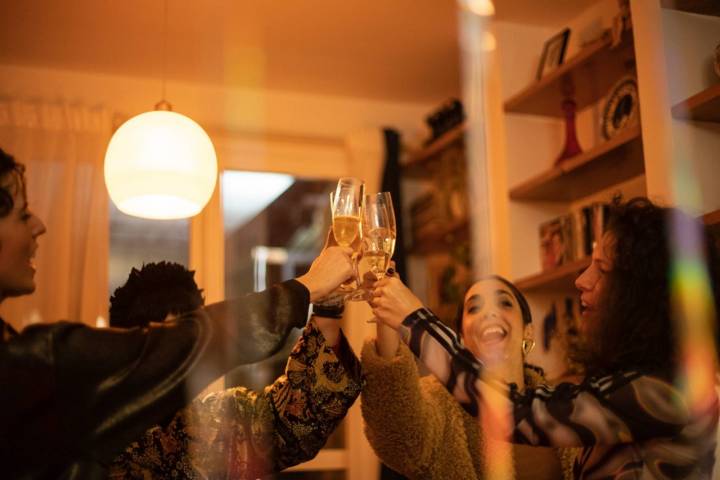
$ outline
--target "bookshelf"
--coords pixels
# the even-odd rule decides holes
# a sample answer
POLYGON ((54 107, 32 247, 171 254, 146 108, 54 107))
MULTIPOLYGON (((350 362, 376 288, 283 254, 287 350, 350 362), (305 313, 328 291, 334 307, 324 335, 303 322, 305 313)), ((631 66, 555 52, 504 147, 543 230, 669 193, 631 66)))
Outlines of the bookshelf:
POLYGON ((469 232, 469 224, 467 219, 462 219, 450 223, 433 231, 431 234, 424 236, 421 242, 417 242, 413 244, 409 251, 410 254, 419 255, 425 255, 438 252, 447 252, 453 243, 467 240, 469 232))
POLYGON ((568 90, 574 92, 572 95, 579 111, 595 103, 607 94, 618 79, 628 71, 628 64, 634 63, 634 53, 632 36, 629 31, 617 47, 611 46, 611 40, 608 35, 584 48, 553 71, 507 100, 503 105, 506 113, 518 113, 558 117, 565 117, 561 107, 562 103, 568 96, 568 90))
POLYGON ((662 0, 662 4, 663 8, 673 9, 695 14, 715 16, 720 16, 720 3, 715 0, 662 0))
POLYGON ((674 118, 679 119, 720 123, 720 82, 698 93, 679 103, 675 104, 672 108, 672 114, 674 118))
POLYGON ((409 160, 402 164, 403 175, 410 178, 415 178, 426 177, 428 174, 428 167, 437 157, 441 153, 451 146, 462 143, 467 126, 464 122, 442 135, 420 150, 410 153, 409 160))
POLYGON ((644 173, 644 166, 640 126, 623 131, 611 139, 602 143, 591 149, 565 161, 534 177, 512 188, 509 193, 511 200, 528 201, 570 201, 579 199, 644 173))
POLYGON ((574 282, 580 272, 587 268, 591 262, 590 257, 586 257, 561 266, 557 268, 532 275, 515 280, 516 286, 523 292, 530 292, 542 290, 549 290, 568 289, 574 287, 574 282))
POLYGON ((720 209, 708 213, 703 215, 702 219, 704 224, 709 226, 714 227, 720 226, 720 209))
MULTIPOLYGON (((623 32, 619 44, 615 45, 607 32, 597 40, 582 47, 578 33, 590 28, 592 22, 602 23, 598 9, 554 27, 555 32, 568 27, 578 48, 559 66, 539 80, 531 79, 520 90, 512 73, 521 70, 514 65, 537 64, 538 59, 532 55, 533 45, 529 42, 521 48, 514 47, 512 61, 505 59, 503 74, 508 78, 502 85, 515 93, 506 98, 498 115, 505 133, 507 179, 506 183, 508 247, 501 252, 513 282, 526 296, 532 312, 536 340, 555 346, 533 353, 530 361, 544 368, 549 378, 558 378, 567 373, 567 354, 561 336, 569 327, 562 318, 553 328, 544 324, 559 303, 579 309, 575 279, 592 263, 589 256, 578 258, 579 252, 565 263, 553 269, 540 271, 543 262, 539 235, 541 225, 548 225, 558 218, 571 215, 573 221, 592 222, 579 211, 597 202, 609 202, 617 191, 634 196, 647 190, 644 129, 640 123, 623 129, 610 139, 600 139, 601 119, 607 97, 620 80, 636 71, 638 34, 634 29, 623 32), (563 102, 571 97, 576 105, 576 126, 584 151, 555 165, 564 140, 563 102)), ((560 241, 567 247, 578 241, 585 245, 594 239, 572 238, 567 236, 584 236, 595 229, 573 225, 572 235, 563 230, 560 241)), ((511 45, 529 32, 519 29, 506 28, 505 45, 511 45)), ((609 28, 617 7, 615 2, 605 2, 608 22, 601 25, 609 28)), ((542 45, 542 34, 538 33, 537 44, 542 45)), ((497 221, 495 225, 502 226, 504 221, 497 221)))

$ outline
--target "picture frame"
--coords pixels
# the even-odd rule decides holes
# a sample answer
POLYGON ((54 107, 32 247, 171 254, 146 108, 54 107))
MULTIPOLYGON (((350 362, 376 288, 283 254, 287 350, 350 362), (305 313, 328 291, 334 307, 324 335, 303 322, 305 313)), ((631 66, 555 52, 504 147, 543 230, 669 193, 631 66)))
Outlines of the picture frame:
POLYGON ((571 31, 568 27, 562 31, 549 39, 544 44, 536 76, 536 80, 540 80, 547 73, 555 69, 563 63, 571 31))
POLYGON ((569 262, 574 259, 575 249, 573 242, 573 215, 564 215, 543 223, 539 226, 540 258, 541 266, 543 271, 551 270, 569 262))

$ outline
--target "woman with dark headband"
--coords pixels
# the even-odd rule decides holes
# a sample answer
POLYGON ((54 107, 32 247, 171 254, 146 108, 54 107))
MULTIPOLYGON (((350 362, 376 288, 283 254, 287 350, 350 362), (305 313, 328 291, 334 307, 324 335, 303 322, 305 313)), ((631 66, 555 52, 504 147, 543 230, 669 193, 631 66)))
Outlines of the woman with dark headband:
POLYGON ((491 378, 483 362, 474 360, 456 334, 440 322, 397 278, 378 281, 371 304, 378 320, 399 331, 403 340, 469 412, 493 412, 489 406, 497 399, 512 412, 506 435, 514 442, 528 445, 583 448, 574 465, 574 478, 710 479, 712 474, 718 417, 718 400, 714 385, 714 356, 684 373, 693 376, 676 384, 685 356, 704 349, 703 339, 717 345, 717 316, 711 302, 718 304, 718 253, 706 230, 697 243, 707 256, 709 279, 695 283, 695 299, 706 302, 685 310, 677 308, 677 291, 672 289, 669 233, 674 225, 685 235, 687 249, 687 236, 704 228, 677 210, 659 207, 644 198, 612 206, 607 232, 593 253, 592 265, 575 281, 581 293, 585 321, 583 363, 588 375, 580 385, 564 384, 526 389, 491 378), (697 318, 682 318, 683 322, 710 323, 706 337, 694 337, 694 344, 681 348, 682 333, 672 315, 688 315, 689 311, 697 318))
MULTIPOLYGON (((420 377, 410 349, 400 342, 397 332, 379 323, 376 339, 366 342, 362 354, 362 362, 367 384, 362 393, 362 408, 368 440, 384 463, 411 479, 433 479, 460 478, 467 479, 500 478, 506 465, 499 465, 487 457, 489 448, 498 447, 487 443, 496 443, 483 432, 472 415, 477 415, 477 408, 469 408, 467 413, 446 389, 454 390, 452 385, 443 386, 434 376, 420 377)), ((525 298, 512 283, 499 276, 490 276, 475 283, 467 290, 453 327, 467 347, 468 362, 478 359, 495 378, 533 388, 542 382, 541 370, 523 362, 534 346, 530 310, 525 298)), ((572 451, 534 448, 518 445, 513 448, 512 457, 517 478, 556 479, 562 477, 560 455, 564 472, 571 473, 572 451)))

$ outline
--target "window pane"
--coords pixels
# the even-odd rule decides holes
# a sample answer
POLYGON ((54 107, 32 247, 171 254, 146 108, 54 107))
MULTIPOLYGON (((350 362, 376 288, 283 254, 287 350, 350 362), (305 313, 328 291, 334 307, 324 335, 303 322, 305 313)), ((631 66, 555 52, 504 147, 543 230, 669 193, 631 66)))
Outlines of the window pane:
POLYGON ((156 220, 144 219, 127 215, 119 211, 111 201, 110 206, 110 248, 109 283, 110 295, 127 280, 130 271, 132 267, 140 268, 143 263, 166 261, 179 263, 188 266, 189 256, 189 219, 173 220, 156 220))
MULTIPOLYGON (((233 171, 225 171, 222 176, 222 198, 225 235, 225 298, 232 298, 246 292, 262 290, 275 283, 293 278, 305 272, 324 244, 330 223, 329 192, 336 187, 335 181, 302 179, 280 174, 233 171)), ((238 368, 226 376, 226 386, 243 386, 259 391, 283 374, 289 353, 301 332, 296 329, 278 354, 262 362, 238 368)), ((337 448, 344 447, 342 424, 328 441, 326 447, 337 448)))

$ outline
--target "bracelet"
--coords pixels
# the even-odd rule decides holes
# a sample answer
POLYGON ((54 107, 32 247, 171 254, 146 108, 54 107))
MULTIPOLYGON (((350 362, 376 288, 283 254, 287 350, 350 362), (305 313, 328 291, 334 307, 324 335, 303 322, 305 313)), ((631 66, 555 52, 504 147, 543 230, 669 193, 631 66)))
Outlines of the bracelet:
POLYGON ((330 318, 338 319, 342 318, 345 306, 342 302, 338 304, 331 304, 327 305, 319 304, 313 304, 313 315, 330 318))

